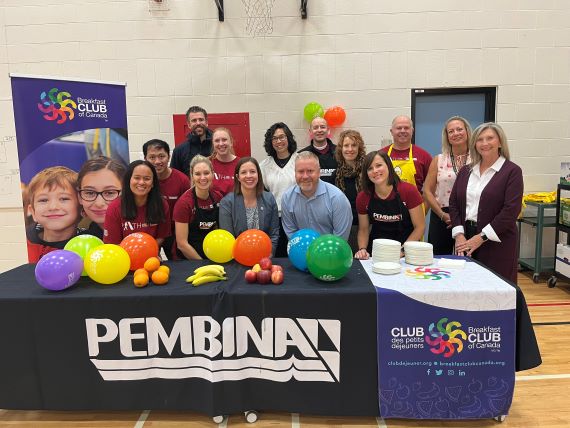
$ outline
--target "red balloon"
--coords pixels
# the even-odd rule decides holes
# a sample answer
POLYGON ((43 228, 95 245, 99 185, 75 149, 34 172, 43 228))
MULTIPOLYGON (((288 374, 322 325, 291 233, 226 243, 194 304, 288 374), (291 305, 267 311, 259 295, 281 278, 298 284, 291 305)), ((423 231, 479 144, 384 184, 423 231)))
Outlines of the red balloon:
POLYGON ((128 254, 131 262, 130 269, 132 271, 143 267, 146 260, 151 257, 157 257, 159 253, 159 247, 154 237, 153 237, 147 233, 141 232, 136 232, 127 236, 121 241, 120 245, 128 254))
POLYGON ((339 106, 335 106, 328 109, 327 110, 324 115, 324 118, 329 126, 332 127, 340 126, 344 122, 346 118, 346 114, 343 108, 339 106))
POLYGON ((256 229, 249 229, 240 234, 237 238, 235 242, 233 253, 235 260, 241 264, 247 266, 252 266, 258 263, 262 258, 271 256, 272 244, 268 235, 263 231, 256 229))

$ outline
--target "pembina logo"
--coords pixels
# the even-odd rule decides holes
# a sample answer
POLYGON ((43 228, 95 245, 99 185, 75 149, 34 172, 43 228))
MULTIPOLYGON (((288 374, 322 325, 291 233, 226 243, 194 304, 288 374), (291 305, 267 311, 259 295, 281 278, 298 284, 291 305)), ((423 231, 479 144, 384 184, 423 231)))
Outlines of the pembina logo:
POLYGON ((457 351, 459 354, 463 349, 463 343, 461 339, 466 340, 467 336, 465 332, 458 328, 462 326, 459 322, 455 321, 448 322, 448 318, 441 318, 437 323, 437 329, 433 322, 430 324, 429 329, 430 336, 426 335, 425 338, 426 343, 431 346, 431 352, 435 354, 443 354, 444 357, 450 357, 457 351))
POLYGON ((74 109, 78 108, 76 103, 71 97, 71 93, 63 91, 59 92, 59 88, 53 88, 46 92, 42 92, 40 96, 41 103, 38 103, 38 109, 45 114, 42 116, 47 120, 52 121, 56 120, 56 123, 61 124, 65 123, 68 119, 73 120, 75 116, 74 109))
POLYGON ((248 317, 242 316, 225 318, 221 324, 210 316, 178 317, 169 332, 165 330, 160 320, 154 317, 121 319, 118 323, 110 319, 85 319, 89 357, 105 381, 126 381, 156 378, 170 379, 201 378, 211 382, 234 381, 250 378, 263 379, 278 382, 286 382, 292 379, 305 382, 340 382, 340 356, 341 322, 337 320, 288 318, 264 318, 257 328, 248 317), (110 354, 114 359, 104 358, 110 354))

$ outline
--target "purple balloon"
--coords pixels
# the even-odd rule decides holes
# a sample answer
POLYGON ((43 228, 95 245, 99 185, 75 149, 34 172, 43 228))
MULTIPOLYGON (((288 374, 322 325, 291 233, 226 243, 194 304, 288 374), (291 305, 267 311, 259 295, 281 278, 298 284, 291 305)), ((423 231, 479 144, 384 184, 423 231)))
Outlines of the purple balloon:
POLYGON ((35 272, 35 276, 38 283, 43 287, 49 290, 56 291, 61 291, 75 284, 79 279, 83 270, 83 261, 79 255, 73 252, 66 250, 55 250, 43 256, 36 265, 35 272))

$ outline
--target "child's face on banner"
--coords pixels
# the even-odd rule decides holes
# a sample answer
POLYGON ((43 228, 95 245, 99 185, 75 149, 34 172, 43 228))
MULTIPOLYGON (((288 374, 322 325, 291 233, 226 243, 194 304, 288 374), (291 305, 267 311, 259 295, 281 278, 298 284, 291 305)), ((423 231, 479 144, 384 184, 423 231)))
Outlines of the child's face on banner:
POLYGON ((44 187, 34 195, 34 199, 31 204, 31 213, 35 222, 39 223, 46 231, 62 232, 68 229, 74 230, 76 226, 79 216, 79 205, 76 191, 70 186, 63 188, 57 185, 50 188, 44 187))
POLYGON ((87 173, 82 179, 80 191, 85 193, 85 198, 82 198, 80 193, 79 202, 82 206, 85 213, 91 220, 100 225, 104 224, 105 217, 108 206, 110 202, 118 197, 122 188, 121 182, 114 172, 108 169, 101 170, 87 173), (95 199, 92 200, 93 194, 95 194, 95 199))

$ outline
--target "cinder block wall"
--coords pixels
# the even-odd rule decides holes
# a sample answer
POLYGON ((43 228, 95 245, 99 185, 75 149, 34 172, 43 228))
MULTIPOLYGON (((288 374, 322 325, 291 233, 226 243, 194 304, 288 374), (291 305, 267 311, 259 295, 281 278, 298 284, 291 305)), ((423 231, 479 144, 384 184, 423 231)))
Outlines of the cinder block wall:
MULTIPOLYGON (((15 135, 8 72, 127 82, 128 124, 132 159, 139 158, 143 141, 159 137, 173 144, 172 113, 183 113, 189 105, 198 104, 213 112, 250 112, 252 153, 261 158, 263 133, 275 120, 289 123, 302 147, 308 138, 301 108, 312 100, 327 106, 341 104, 348 113, 344 126, 361 130, 369 149, 380 147, 381 138, 389 136, 389 124, 394 115, 410 112, 411 87, 498 86, 497 119, 507 131, 514 159, 524 170, 526 192, 555 189, 561 160, 570 161, 570 3, 563 0, 485 0, 473 2, 411 0, 404 2, 310 0, 308 20, 301 20, 298 0, 276 0, 273 9, 273 32, 270 36, 253 38, 245 33, 246 17, 242 1, 226 1, 225 22, 218 22, 214 0, 168 0, 170 11, 149 12, 149 0, 1 0, 0 5, 0 138, 15 135)), ((0 208, 0 272, 26 261, 23 221, 18 208, 0 208)), ((17 168, 15 147, 10 149, 9 165, 17 168)))

